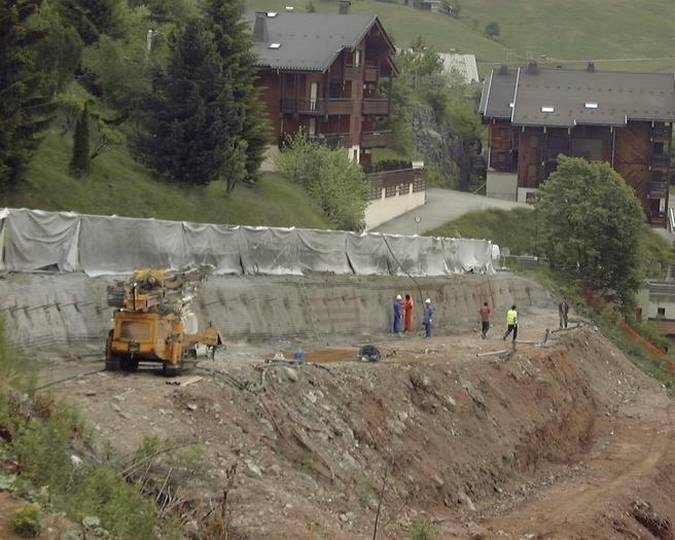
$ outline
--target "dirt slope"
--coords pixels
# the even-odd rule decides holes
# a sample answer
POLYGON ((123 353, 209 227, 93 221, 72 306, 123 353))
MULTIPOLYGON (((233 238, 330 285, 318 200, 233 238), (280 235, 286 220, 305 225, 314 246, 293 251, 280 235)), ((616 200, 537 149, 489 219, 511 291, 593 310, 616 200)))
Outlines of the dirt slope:
MULTIPOLYGON (((185 387, 172 386, 150 371, 129 375, 100 373, 52 386, 55 393, 77 405, 101 437, 125 452, 133 450, 147 433, 175 441, 196 441, 205 446, 212 482, 184 487, 194 500, 221 494, 227 468, 238 462, 238 472, 229 499, 235 528, 248 538, 371 538, 380 499, 379 538, 407 538, 411 519, 420 513, 433 521, 442 538, 652 538, 651 533, 632 516, 632 503, 639 498, 663 516, 675 520, 675 417, 672 403, 659 386, 636 369, 594 329, 588 326, 562 334, 545 348, 522 342, 510 357, 476 357, 477 353, 504 349, 505 345, 498 336, 484 341, 472 333, 423 339, 415 337, 383 341, 380 345, 385 357, 378 365, 355 361, 355 350, 344 347, 325 353, 335 361, 295 368, 263 362, 272 350, 243 345, 232 347, 207 366, 229 376, 196 372, 202 379, 185 387), (241 391, 234 382, 248 383, 241 391)), ((558 323, 554 312, 533 308, 521 315, 521 339, 534 343, 558 323)), ((96 366, 84 361, 56 360, 42 376, 51 380, 96 366)))

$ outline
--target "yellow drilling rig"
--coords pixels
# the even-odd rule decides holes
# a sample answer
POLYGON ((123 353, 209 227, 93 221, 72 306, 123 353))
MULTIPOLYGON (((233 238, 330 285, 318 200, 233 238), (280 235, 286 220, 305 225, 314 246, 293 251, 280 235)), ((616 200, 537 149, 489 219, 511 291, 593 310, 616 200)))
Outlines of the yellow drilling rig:
POLYGON ((190 307, 198 286, 206 279, 206 272, 200 269, 170 274, 159 270, 137 269, 129 281, 120 281, 108 287, 108 305, 116 308, 113 317, 113 328, 109 333, 106 345, 106 370, 123 370, 133 371, 138 368, 140 362, 162 363, 164 375, 179 375, 186 363, 195 363, 197 356, 197 344, 206 345, 208 354, 212 355, 223 342, 220 331, 211 324, 200 334, 197 330, 197 319, 190 307))

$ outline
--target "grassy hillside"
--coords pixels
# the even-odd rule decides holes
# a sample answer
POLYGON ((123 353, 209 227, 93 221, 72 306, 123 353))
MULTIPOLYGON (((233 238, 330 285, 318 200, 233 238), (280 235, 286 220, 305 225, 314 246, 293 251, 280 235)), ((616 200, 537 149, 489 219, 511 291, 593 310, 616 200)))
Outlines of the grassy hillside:
POLYGON ((50 210, 71 210, 86 213, 135 217, 148 217, 205 222, 256 225, 293 226, 327 228, 328 224, 320 211, 303 190, 276 175, 266 175, 253 187, 240 185, 228 196, 223 182, 215 183, 208 186, 187 188, 153 179, 149 171, 132 159, 123 147, 118 147, 92 161, 92 174, 86 179, 74 179, 67 173, 72 143, 71 136, 61 137, 53 132, 48 134, 32 162, 26 179, 18 193, 3 197, 2 205, 50 210))
MULTIPOLYGON (((374 13, 378 15, 399 46, 407 46, 414 37, 423 35, 429 44, 440 51, 458 50, 477 54, 483 72, 489 69, 491 63, 521 63, 531 54, 539 58, 544 54, 552 61, 575 61, 583 63, 594 58, 598 67, 606 69, 641 71, 667 71, 675 69, 675 3, 670 0, 651 0, 647 2, 635 2, 631 0, 571 0, 564 2, 557 0, 462 0, 460 18, 455 20, 445 15, 421 11, 404 5, 373 0, 354 0, 351 7, 352 13, 374 13), (496 42, 482 36, 485 25, 493 21, 499 23, 501 34, 496 42), (649 62, 625 60, 645 57, 652 58, 649 62)), ((247 0, 247 9, 283 11, 285 5, 294 5, 297 11, 304 11, 307 1, 289 2, 278 0, 247 0)), ((323 0, 314 0, 313 4, 320 12, 337 12, 337 3, 323 0)))

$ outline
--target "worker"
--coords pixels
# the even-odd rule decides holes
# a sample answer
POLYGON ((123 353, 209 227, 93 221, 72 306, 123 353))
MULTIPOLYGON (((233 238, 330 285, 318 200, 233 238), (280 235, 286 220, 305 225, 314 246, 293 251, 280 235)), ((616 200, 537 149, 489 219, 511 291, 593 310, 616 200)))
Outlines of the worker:
POLYGON ((425 299, 424 316, 424 320, 423 322, 425 330, 425 338, 431 338, 432 320, 434 309, 430 298, 425 299))
POLYGON ((398 335, 401 331, 401 326, 402 304, 402 298, 400 294, 398 294, 395 299, 393 305, 393 322, 392 333, 398 335))
POLYGON ((510 309, 507 312, 507 330, 503 337, 505 341, 509 334, 513 333, 513 342, 515 343, 517 336, 518 325, 516 305, 512 305, 510 309))
POLYGON ((568 320, 569 304, 564 296, 563 299, 559 304, 558 309, 559 307, 559 326, 562 330, 562 328, 567 328, 568 324, 568 320))
POLYGON ((405 298, 403 303, 404 313, 404 331, 407 333, 412 331, 413 314, 414 302, 410 295, 406 293, 405 298))
POLYGON ((482 339, 486 339, 490 326, 490 319, 491 311, 488 305, 488 302, 484 302, 479 310, 479 314, 481 319, 481 333, 482 339))

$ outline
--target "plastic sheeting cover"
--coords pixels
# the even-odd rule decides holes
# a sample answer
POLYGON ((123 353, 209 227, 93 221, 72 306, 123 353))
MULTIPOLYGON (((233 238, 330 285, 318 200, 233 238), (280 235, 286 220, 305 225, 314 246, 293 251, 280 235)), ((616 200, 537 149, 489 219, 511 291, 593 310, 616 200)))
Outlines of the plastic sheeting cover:
POLYGON ((65 272, 83 271, 89 275, 104 275, 129 273, 138 268, 176 269, 204 265, 213 266, 215 274, 243 274, 300 275, 311 272, 324 272, 338 274, 431 276, 467 272, 493 272, 493 246, 489 241, 479 240, 374 234, 288 228, 242 227, 157 220, 83 215, 71 213, 7 209, 0 211, 0 246, 2 250, 1 267, 9 271, 28 272, 46 270, 65 272))

